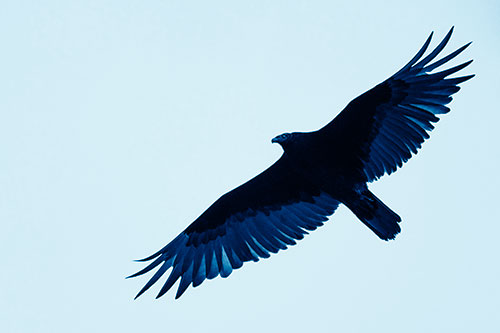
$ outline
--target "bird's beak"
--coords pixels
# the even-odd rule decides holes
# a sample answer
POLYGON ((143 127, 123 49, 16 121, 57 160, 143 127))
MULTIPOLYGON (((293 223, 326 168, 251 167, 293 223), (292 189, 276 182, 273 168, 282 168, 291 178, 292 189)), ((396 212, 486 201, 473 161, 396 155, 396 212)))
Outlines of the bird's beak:
POLYGON ((278 142, 277 137, 274 138, 270 141, 273 143, 277 143, 278 142))

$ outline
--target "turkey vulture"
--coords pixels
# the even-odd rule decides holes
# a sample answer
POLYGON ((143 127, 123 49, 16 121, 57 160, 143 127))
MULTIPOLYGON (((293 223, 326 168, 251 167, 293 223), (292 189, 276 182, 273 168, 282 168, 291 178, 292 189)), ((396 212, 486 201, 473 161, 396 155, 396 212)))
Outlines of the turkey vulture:
POLYGON ((451 95, 459 91, 458 84, 471 79, 474 75, 446 78, 471 64, 472 60, 443 71, 430 73, 457 56, 468 47, 469 43, 439 60, 432 62, 448 43, 452 33, 452 29, 431 53, 422 58, 431 41, 432 33, 418 52, 405 66, 388 79, 351 101, 340 114, 318 131, 285 133, 272 139, 272 143, 279 143, 284 151, 278 161, 256 177, 222 196, 172 241, 156 253, 140 261, 152 261, 147 267, 129 277, 141 276, 159 266, 156 272, 138 294, 136 298, 145 292, 171 267, 170 274, 156 298, 162 297, 180 277, 176 298, 180 297, 190 284, 197 287, 206 279, 213 279, 219 275, 225 278, 248 261, 256 261, 293 245, 307 233, 323 225, 341 203, 348 207, 356 216, 382 240, 392 240, 400 231, 400 217, 388 207, 368 189, 367 184, 386 174, 392 173, 418 151, 438 120, 437 116, 449 112, 447 105, 452 99, 451 95))

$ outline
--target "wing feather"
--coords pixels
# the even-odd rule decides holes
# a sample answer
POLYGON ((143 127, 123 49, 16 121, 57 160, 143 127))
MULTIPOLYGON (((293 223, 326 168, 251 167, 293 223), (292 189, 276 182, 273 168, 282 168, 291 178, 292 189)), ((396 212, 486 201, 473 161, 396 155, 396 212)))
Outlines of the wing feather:
POLYGON ((453 59, 466 49, 470 43, 463 46, 439 60, 432 62, 443 50, 450 40, 453 31, 452 27, 439 45, 425 57, 422 58, 430 43, 432 34, 413 58, 400 70, 388 79, 354 100, 330 123, 317 132, 331 147, 338 160, 351 161, 345 165, 357 165, 353 172, 358 174, 361 181, 373 181, 385 174, 390 174, 398 169, 420 149, 423 142, 430 137, 428 133, 434 128, 434 124, 440 119, 436 116, 451 111, 446 105, 452 101, 452 95, 460 90, 459 84, 472 78, 474 75, 451 78, 446 78, 468 66, 472 60, 435 73, 430 73, 453 59))
POLYGON ((298 175, 289 173, 286 157, 282 157, 275 165, 247 183, 223 196, 169 244, 145 260, 154 260, 147 267, 129 277, 134 277, 147 273, 155 268, 160 267, 135 298, 140 296, 154 284, 171 268, 170 274, 157 297, 161 297, 180 279, 175 298, 180 297, 190 285, 194 287, 199 286, 206 279, 212 279, 218 276, 225 278, 248 261, 257 261, 261 258, 268 258, 270 254, 286 249, 304 237, 308 230, 313 230, 322 225, 340 203, 325 193, 312 188, 298 175))

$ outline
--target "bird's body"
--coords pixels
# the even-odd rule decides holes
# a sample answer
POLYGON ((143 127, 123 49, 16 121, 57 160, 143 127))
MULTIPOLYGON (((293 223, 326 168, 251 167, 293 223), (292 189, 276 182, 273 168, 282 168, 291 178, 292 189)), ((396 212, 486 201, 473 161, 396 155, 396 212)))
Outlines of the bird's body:
POLYGON ((344 204, 382 240, 393 239, 400 231, 400 217, 369 191, 367 184, 401 167, 421 146, 439 115, 450 111, 445 105, 451 101, 451 95, 459 90, 458 84, 469 79, 474 75, 448 79, 446 77, 466 67, 470 61, 441 72, 427 74, 455 57, 466 48, 468 44, 438 61, 431 63, 451 38, 452 29, 438 46, 425 58, 421 59, 430 42, 431 36, 414 58, 393 76, 350 102, 344 110, 327 125, 316 131, 305 133, 286 133, 276 137, 271 141, 282 145, 284 152, 279 160, 259 175, 224 195, 215 202, 168 245, 153 255, 140 261, 154 260, 151 264, 131 277, 143 274, 159 266, 158 270, 139 293, 137 297, 149 288, 171 267, 171 272, 158 297, 168 291, 177 280, 181 278, 176 297, 180 297, 191 283, 195 288, 206 279, 214 278, 219 275, 225 277, 248 261, 257 261, 292 245, 310 231, 322 225, 340 204, 344 204))

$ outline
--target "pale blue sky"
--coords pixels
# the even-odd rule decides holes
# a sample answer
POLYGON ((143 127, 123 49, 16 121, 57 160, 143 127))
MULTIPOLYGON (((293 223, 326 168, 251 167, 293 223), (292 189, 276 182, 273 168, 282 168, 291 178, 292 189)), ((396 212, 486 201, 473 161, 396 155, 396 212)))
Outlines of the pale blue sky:
POLYGON ((498 197, 500 156, 499 109, 496 100, 499 94, 500 8, 498 1, 417 1, 410 5, 397 1, 372 2, 300 1, 3 1, 0 12, 0 205, 2 269, 0 276, 0 332, 234 332, 474 332, 498 332, 500 328, 500 267, 498 263, 500 223, 498 197), (222 194, 252 177, 278 159, 282 149, 269 141, 280 132, 316 130, 332 119, 350 100, 394 73, 415 54, 431 31, 435 30, 434 46, 454 24, 456 30, 446 50, 450 52, 472 39, 473 44, 453 63, 476 60, 464 73, 477 73, 474 79, 464 84, 424 148, 403 169, 371 186, 376 195, 403 218, 401 233, 394 242, 382 242, 343 206, 328 223, 289 250, 255 264, 250 262, 227 278, 209 281, 175 301, 173 291, 156 301, 157 286, 134 302, 133 297, 148 278, 123 279, 144 265, 131 262, 163 247, 222 194))

